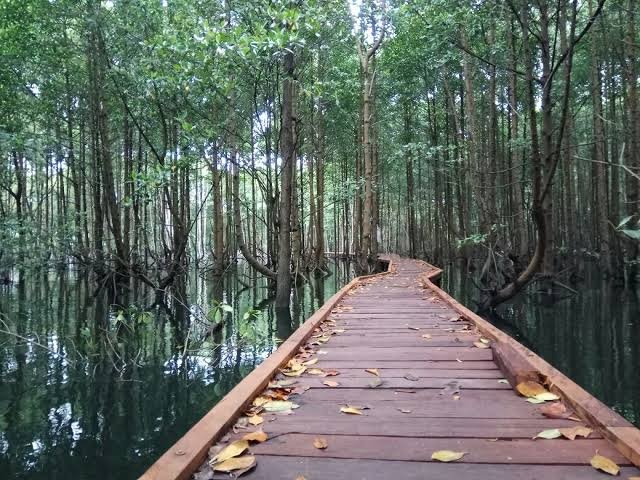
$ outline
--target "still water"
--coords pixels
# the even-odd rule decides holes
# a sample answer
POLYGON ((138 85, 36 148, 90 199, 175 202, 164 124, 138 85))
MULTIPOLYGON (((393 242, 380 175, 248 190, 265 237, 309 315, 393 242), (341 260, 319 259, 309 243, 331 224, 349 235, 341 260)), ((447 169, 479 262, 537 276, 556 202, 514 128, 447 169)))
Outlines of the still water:
MULTIPOLYGON (((536 291, 535 285, 531 286, 526 293, 499 307, 498 315, 488 320, 530 348, 589 392, 640 428, 640 292, 617 287, 603 279, 596 266, 588 262, 579 266, 577 274, 582 280, 572 286, 578 293, 573 295, 567 290, 560 294, 564 297, 551 300, 536 291)), ((445 269, 441 286, 466 305, 473 309, 478 291, 462 268, 455 263, 445 269)))
POLYGON ((244 271, 236 271, 217 281, 195 273, 164 303, 158 303, 153 293, 143 289, 131 291, 124 307, 113 307, 113 299, 104 292, 95 292, 95 286, 86 277, 75 273, 29 275, 22 283, 0 287, 0 459, 0 479, 135 479, 162 453, 285 339, 314 311, 354 275, 348 263, 330 264, 331 276, 314 279, 294 291, 291 315, 274 312, 267 285, 244 271))

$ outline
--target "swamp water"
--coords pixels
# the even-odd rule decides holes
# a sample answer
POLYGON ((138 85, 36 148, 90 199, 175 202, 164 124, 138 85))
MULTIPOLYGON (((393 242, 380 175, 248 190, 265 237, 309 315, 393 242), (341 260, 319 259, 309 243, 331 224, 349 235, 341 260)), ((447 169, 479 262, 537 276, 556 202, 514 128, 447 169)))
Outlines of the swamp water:
POLYGON ((332 274, 322 279, 316 278, 294 290, 290 315, 275 313, 264 281, 254 281, 243 270, 226 275, 221 282, 192 275, 181 295, 185 300, 158 306, 152 291, 131 292, 132 306, 125 309, 115 308, 105 293, 95 295, 95 286, 84 277, 74 273, 34 275, 17 284, 0 286, 0 395, 0 479, 132 479, 137 477, 244 377, 264 359, 327 299, 354 276, 349 263, 329 263, 332 274), (213 334, 210 326, 223 323, 213 334))
MULTIPOLYGON (((531 349, 590 393, 640 428, 640 291, 619 288, 604 279, 594 264, 586 262, 579 266, 578 274, 582 280, 572 286, 578 294, 571 294, 568 290, 561 293, 562 297, 551 302, 544 295, 537 293, 535 284, 529 287, 527 292, 498 308, 498 315, 487 319, 531 349)), ((446 267, 441 284, 442 288, 473 310, 478 291, 463 269, 457 263, 446 267)))

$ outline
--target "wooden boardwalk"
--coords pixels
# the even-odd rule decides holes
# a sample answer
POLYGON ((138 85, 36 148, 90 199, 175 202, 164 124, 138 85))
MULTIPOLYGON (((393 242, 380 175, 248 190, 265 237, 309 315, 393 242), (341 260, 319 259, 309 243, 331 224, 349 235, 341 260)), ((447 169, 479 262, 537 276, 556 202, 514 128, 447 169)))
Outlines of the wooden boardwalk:
MULTIPOLYGON (((636 429, 533 354, 461 306, 428 281, 438 270, 424 262, 394 258, 394 272, 354 282, 309 321, 265 363, 272 362, 252 378, 248 377, 234 391, 144 475, 144 479, 190 478, 202 465, 212 440, 217 443, 210 454, 254 431, 263 431, 270 437, 264 443, 252 443, 249 450, 257 465, 241 477, 252 480, 301 479, 546 479, 598 479, 607 476, 589 464, 596 452, 621 466, 621 478, 639 476, 640 437, 636 429), (530 379, 545 381, 549 389, 559 394, 569 409, 575 412, 573 420, 547 418, 539 411, 543 405, 528 403, 504 378, 513 384, 530 379), (298 407, 283 413, 269 413, 261 403, 274 400, 262 394, 269 379, 286 384, 286 389, 271 389, 281 394, 295 388, 287 399, 298 407), (588 424, 594 431, 586 438, 531 439, 542 431, 575 427, 588 424), (462 458, 447 464, 431 460, 433 452, 443 450, 466 453, 462 458), (256 427, 247 422, 246 412, 257 413, 264 422, 256 427), (304 361, 306 370, 298 376, 283 376, 275 367, 296 375, 304 361), (353 406, 359 414, 340 411, 353 406), (298 359, 285 365, 294 353, 298 359)), ((229 478, 227 473, 210 476, 206 467, 197 478, 229 478)))

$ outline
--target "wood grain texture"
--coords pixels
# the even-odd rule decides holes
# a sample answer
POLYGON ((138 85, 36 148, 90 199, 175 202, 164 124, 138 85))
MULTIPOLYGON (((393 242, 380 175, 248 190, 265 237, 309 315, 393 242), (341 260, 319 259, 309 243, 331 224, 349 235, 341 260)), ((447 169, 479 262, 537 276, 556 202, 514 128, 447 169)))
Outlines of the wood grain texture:
POLYGON ((393 257, 389 274, 358 279, 340 291, 210 412, 142 477, 147 480, 186 479, 204 459, 208 447, 229 431, 232 424, 254 397, 261 393, 270 379, 287 379, 277 370, 305 344, 314 349, 312 368, 295 379, 302 392, 289 398, 299 406, 287 415, 263 413, 265 422, 258 427, 243 427, 228 437, 232 441, 251 431, 265 430, 270 440, 250 447, 257 460, 257 467, 243 476, 249 480, 306 478, 367 479, 455 478, 460 479, 595 479, 603 477, 588 464, 596 451, 621 464, 623 478, 640 474, 631 464, 639 464, 639 431, 534 354, 448 296, 432 283, 441 271, 424 262, 393 257), (539 406, 527 402, 511 388, 524 379, 545 380, 584 421, 552 420, 542 415, 539 406), (597 427, 588 439, 531 440, 541 431, 587 424, 597 427), (445 449, 468 452, 462 459, 451 465, 431 461, 431 452, 445 449), (361 407, 361 415, 350 415, 339 410, 346 405, 361 407), (320 435, 329 443, 326 449, 317 449, 312 443, 320 435), (331 332, 327 342, 317 342, 331 332), (330 377, 321 376, 328 371, 333 371, 330 377))

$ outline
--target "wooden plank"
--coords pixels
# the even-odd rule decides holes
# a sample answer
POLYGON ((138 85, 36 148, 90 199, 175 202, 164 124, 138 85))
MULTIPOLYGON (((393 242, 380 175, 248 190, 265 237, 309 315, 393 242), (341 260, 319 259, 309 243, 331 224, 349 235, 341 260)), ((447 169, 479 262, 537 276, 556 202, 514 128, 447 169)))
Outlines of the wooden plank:
MULTIPOLYGON (((290 415, 262 414, 266 421, 259 427, 271 435, 267 442, 251 447, 259 466, 245 478, 295 478, 299 472, 314 478, 498 478, 521 479, 548 478, 602 478, 588 463, 596 450, 623 465, 638 461, 639 432, 579 387, 509 337, 464 308, 433 285, 432 280, 441 271, 423 262, 393 258, 391 275, 361 279, 358 285, 345 292, 341 302, 323 306, 324 317, 335 321, 334 329, 344 329, 324 344, 316 346, 318 362, 313 368, 336 369, 339 375, 326 379, 306 373, 297 379, 298 385, 310 387, 305 393, 289 397, 299 406, 290 415), (504 375, 513 383, 541 375, 581 416, 601 427, 589 439, 534 441, 530 437, 543 430, 577 425, 567 420, 550 420, 541 415, 538 407, 512 392, 510 385, 497 382, 504 375), (432 450, 449 449, 469 452, 459 463, 443 465, 429 461, 432 450), (481 349, 470 346, 481 334, 492 340, 492 349, 481 349), (363 415, 347 415, 339 411, 346 404, 364 406, 363 415), (383 384, 373 389, 369 385, 375 377, 363 371, 367 368, 378 368, 383 384), (313 447, 313 439, 320 434, 328 440, 329 447, 323 451, 313 447), (472 331, 450 332, 465 325, 472 325, 472 331), (332 388, 321 383, 327 379, 340 383, 332 388), (462 315, 469 321, 449 322, 456 315, 462 315), (432 339, 421 338, 427 332, 432 339)), ((198 448, 202 459, 211 441, 221 437, 249 401, 258 393, 280 365, 293 355, 304 340, 300 339, 293 350, 289 340, 269 360, 281 353, 279 364, 269 371, 263 369, 250 390, 243 390, 224 411, 215 406, 221 418, 208 421, 215 431, 200 436, 198 441, 210 439, 198 448)), ((193 453, 172 449, 168 464, 185 455, 191 458, 179 475, 152 468, 146 479, 186 478, 195 467, 193 453)), ((623 468, 623 474, 638 475, 638 470, 623 468)), ((243 431, 231 436, 239 439, 243 431)))
POLYGON ((468 452, 456 463, 466 463, 568 465, 589 465, 589 460, 596 451, 620 465, 630 465, 629 461, 603 439, 584 439, 569 441, 565 439, 545 440, 517 439, 492 441, 474 438, 417 438, 395 437, 391 442, 387 436, 329 435, 323 436, 329 445, 327 449, 321 451, 313 446, 315 436, 307 434, 284 434, 252 447, 252 451, 257 455, 280 455, 304 457, 359 459, 376 459, 383 458, 387 460, 430 462, 433 451, 446 450, 468 452))
MULTIPOLYGON (((393 419, 348 415, 335 416, 329 421, 321 415, 300 417, 295 415, 279 416, 272 422, 267 416, 267 423, 257 428, 266 431, 271 438, 286 433, 302 433, 318 435, 368 435, 394 437, 437 438, 525 439, 531 439, 541 431, 552 428, 573 428, 577 423, 568 420, 530 419, 443 418, 421 417, 412 416, 407 414, 393 419)), ((595 431, 589 438, 602 438, 595 431)), ((232 438, 239 438, 247 432, 243 431, 232 438)))
MULTIPOLYGON (((421 462, 388 461, 375 459, 359 460, 337 459, 325 454, 325 458, 274 456, 262 455, 258 458, 258 465, 254 471, 244 475, 242 479, 253 480, 292 480, 301 475, 308 480, 329 479, 351 479, 384 480, 394 479, 411 480, 440 479, 473 480, 485 479, 502 480, 603 480, 606 476, 589 466, 503 465, 462 463, 444 464, 421 462)), ((634 474, 634 469, 622 468, 620 478, 624 479, 634 474)))

